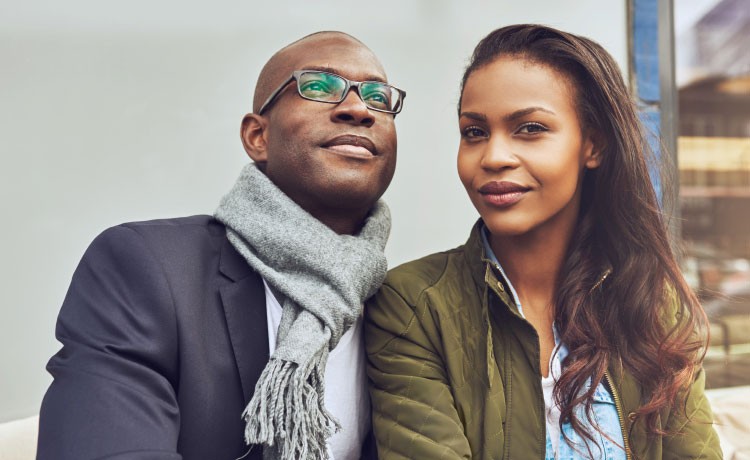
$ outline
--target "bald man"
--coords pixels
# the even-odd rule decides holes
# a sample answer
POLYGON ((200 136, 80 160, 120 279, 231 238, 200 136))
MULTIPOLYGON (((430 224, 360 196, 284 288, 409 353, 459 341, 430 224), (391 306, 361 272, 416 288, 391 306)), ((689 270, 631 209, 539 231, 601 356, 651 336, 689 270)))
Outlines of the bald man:
POLYGON ((75 272, 58 319, 56 336, 63 346, 46 367, 54 378, 41 407, 38 459, 72 460, 101 459, 326 459, 377 458, 369 438, 370 418, 361 334, 362 304, 381 284, 386 268, 383 250, 391 224, 388 209, 380 198, 392 179, 396 158, 395 116, 401 109, 405 93, 389 84, 381 63, 365 45, 347 34, 323 31, 306 37, 278 51, 262 69, 254 94, 253 111, 242 119, 241 140, 250 160, 213 215, 122 224, 105 231, 92 242, 75 272))

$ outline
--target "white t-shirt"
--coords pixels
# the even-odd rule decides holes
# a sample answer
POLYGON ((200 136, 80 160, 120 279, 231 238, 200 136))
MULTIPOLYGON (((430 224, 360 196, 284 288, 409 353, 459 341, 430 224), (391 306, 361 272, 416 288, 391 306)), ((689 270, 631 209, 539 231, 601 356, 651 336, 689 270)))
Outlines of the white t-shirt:
MULTIPOLYGON (((324 375, 325 393, 324 399, 326 408, 338 421, 342 429, 328 440, 329 455, 331 459, 341 460, 360 459, 362 445, 370 426, 370 402, 367 387, 366 366, 362 329, 362 318, 360 317, 351 328, 344 333, 337 346, 330 352, 324 375)), ((283 310, 267 283, 263 279, 266 298, 267 321, 270 353, 275 352, 277 333, 283 310)))

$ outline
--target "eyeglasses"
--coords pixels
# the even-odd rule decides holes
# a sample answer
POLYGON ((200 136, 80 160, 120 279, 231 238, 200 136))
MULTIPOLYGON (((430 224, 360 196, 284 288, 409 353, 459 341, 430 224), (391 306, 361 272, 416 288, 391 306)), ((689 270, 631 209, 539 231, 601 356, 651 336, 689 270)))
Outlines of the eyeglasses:
POLYGON ((361 82, 349 80, 339 75, 323 71, 307 70, 297 70, 267 98, 258 111, 260 116, 275 100, 286 86, 294 79, 297 83, 297 92, 302 98, 313 101, 326 103, 337 104, 343 101, 351 88, 356 88, 359 97, 369 109, 387 113, 396 114, 400 112, 406 95, 405 91, 385 83, 376 81, 367 81, 361 82))

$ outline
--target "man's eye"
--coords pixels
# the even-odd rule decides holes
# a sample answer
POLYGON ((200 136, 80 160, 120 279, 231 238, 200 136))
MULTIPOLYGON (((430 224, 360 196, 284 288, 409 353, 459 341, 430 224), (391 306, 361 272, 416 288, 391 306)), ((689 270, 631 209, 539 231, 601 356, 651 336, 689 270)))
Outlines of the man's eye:
POLYGON ((312 81, 304 84, 301 88, 302 93, 305 95, 312 95, 324 93, 325 94, 330 94, 331 92, 330 86, 326 84, 322 81, 312 81))
POLYGON ((522 134, 534 134, 548 131, 548 128, 538 123, 526 123, 519 128, 515 133, 522 134))
POLYGON ((384 91, 372 91, 364 95, 363 99, 368 105, 373 107, 387 109, 390 105, 390 98, 388 94, 384 91))

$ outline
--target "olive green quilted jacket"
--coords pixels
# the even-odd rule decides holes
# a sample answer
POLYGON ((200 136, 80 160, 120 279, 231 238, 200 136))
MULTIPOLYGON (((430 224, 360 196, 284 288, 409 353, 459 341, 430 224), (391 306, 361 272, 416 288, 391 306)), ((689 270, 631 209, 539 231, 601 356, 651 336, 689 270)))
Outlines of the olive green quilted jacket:
MULTIPOLYGON (((533 327, 520 316, 513 302, 485 255, 477 224, 464 246, 405 264, 390 271, 383 287, 366 305, 365 335, 373 412, 373 425, 380 459, 544 459, 546 443, 543 396, 540 379, 538 338, 533 327)), ((712 414, 704 392, 704 374, 700 372, 689 393, 686 413, 661 413, 662 427, 681 434, 674 436, 649 438, 634 415, 642 398, 641 387, 628 373, 611 366, 605 378, 613 393, 625 436, 628 459, 722 459, 717 434, 712 426, 712 414)))

